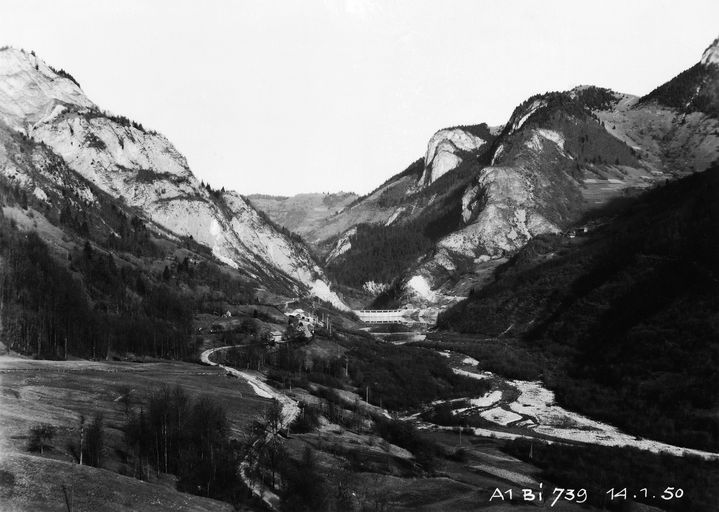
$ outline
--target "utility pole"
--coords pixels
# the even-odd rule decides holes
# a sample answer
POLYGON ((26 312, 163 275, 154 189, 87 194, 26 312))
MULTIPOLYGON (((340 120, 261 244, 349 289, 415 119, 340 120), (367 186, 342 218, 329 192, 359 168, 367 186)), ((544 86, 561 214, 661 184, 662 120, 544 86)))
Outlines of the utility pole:
POLYGON ((74 485, 74 481, 68 492, 68 487, 63 483, 62 487, 67 512, 73 512, 74 485))
POLYGON ((79 461, 80 465, 83 465, 83 454, 84 432, 84 416, 81 416, 81 421, 80 419, 81 424, 80 429, 80 448, 79 461))

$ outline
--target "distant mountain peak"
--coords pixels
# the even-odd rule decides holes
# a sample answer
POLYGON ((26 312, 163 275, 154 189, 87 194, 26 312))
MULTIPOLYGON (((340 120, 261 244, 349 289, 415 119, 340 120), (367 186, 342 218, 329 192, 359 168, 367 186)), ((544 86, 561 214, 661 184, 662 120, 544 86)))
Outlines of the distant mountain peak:
POLYGON ((51 114, 56 106, 66 104, 75 105, 81 108, 95 108, 94 104, 86 97, 74 78, 64 71, 55 69, 49 66, 32 52, 5 46, 0 51, 0 118, 13 128, 23 130, 51 114))
POLYGON ((704 65, 719 65, 719 36, 713 42, 704 52, 701 59, 700 63, 704 65))
POLYGON ((429 142, 425 158, 425 169, 420 181, 423 185, 429 185, 448 172, 456 168, 462 161, 461 152, 476 152, 486 144, 489 138, 489 127, 484 128, 485 134, 484 138, 472 131, 477 131, 467 127, 456 127, 439 130, 433 135, 429 142))
MULTIPOLYGON (((56 69, 47 64, 32 51, 6 46, 0 48, 0 75, 7 76, 27 74, 31 75, 35 78, 41 78, 58 86, 62 86, 76 93, 84 96, 78 82, 68 73, 61 69, 56 69)), ((47 93, 52 92, 48 90, 47 93)))

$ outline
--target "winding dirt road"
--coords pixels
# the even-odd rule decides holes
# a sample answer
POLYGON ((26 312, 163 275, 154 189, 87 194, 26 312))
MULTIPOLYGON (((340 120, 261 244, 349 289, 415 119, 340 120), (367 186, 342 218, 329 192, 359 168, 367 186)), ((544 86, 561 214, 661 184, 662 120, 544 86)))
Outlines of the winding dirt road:
MULTIPOLYGON (((211 357, 214 353, 232 348, 232 346, 223 346, 204 351, 200 356, 200 360, 205 364, 219 367, 230 374, 247 382, 258 396, 277 400, 282 406, 282 421, 281 428, 285 429, 296 419, 300 412, 298 403, 280 392, 274 389, 263 381, 258 373, 240 370, 212 361, 211 357)), ((274 510, 279 510, 280 498, 273 490, 259 482, 255 482, 249 475, 250 464, 246 457, 240 464, 240 474, 244 482, 251 490, 257 496, 268 506, 274 510)), ((258 440, 253 443, 253 447, 263 440, 258 440)))

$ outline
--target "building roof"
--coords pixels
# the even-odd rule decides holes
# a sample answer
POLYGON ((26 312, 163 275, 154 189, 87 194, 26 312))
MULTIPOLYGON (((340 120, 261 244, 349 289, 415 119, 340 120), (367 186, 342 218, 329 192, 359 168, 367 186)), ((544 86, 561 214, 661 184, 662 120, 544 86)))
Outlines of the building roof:
POLYGON ((310 315, 305 312, 304 310, 300 309, 295 309, 295 310, 289 313, 284 313, 288 316, 305 316, 309 317, 310 315))

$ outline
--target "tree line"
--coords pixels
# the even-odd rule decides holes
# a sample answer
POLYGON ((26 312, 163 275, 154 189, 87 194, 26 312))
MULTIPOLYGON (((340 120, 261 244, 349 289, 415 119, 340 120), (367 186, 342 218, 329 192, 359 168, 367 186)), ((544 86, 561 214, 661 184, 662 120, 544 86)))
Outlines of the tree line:
POLYGON ((82 250, 70 255, 70 270, 61 264, 51 255, 47 246, 35 232, 22 233, 8 220, 3 217, 0 221, 0 257, 3 263, 0 273, 0 315, 5 343, 13 350, 43 358, 64 358, 71 354, 91 358, 110 357, 115 351, 178 358, 190 354, 191 310, 186 300, 167 285, 153 283, 140 271, 127 266, 117 267, 112 254, 99 252, 88 241, 82 250))
POLYGON ((131 411, 124 429, 126 445, 129 452, 129 473, 136 478, 148 479, 151 473, 170 473, 178 476, 177 489, 183 491, 235 503, 246 491, 242 485, 237 473, 240 457, 240 444, 230 438, 230 425, 224 408, 211 399, 205 397, 193 398, 181 387, 170 388, 165 386, 153 391, 139 409, 131 411))

